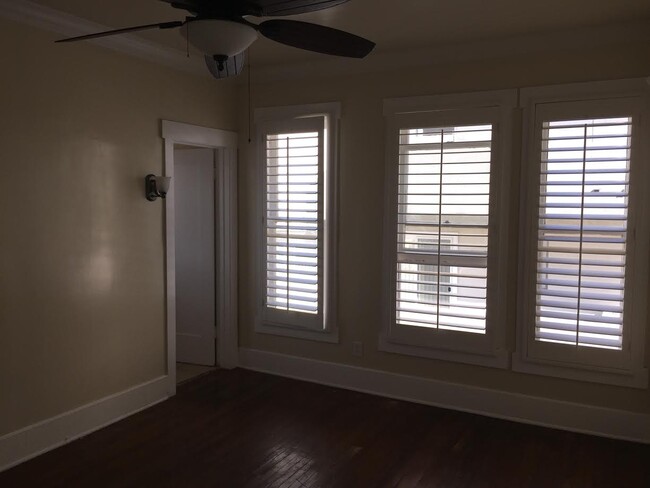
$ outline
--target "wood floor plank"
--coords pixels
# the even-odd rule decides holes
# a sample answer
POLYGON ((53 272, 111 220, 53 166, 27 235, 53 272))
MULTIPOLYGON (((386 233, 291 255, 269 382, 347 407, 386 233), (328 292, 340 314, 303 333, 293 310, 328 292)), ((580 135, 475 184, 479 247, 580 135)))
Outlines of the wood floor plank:
POLYGON ((176 397, 79 440, 0 474, 0 487, 66 487, 130 487, 319 488, 395 488, 443 487, 448 488, 650 488, 650 446, 599 438, 472 415, 241 370, 219 371, 204 375, 181 386, 176 397))

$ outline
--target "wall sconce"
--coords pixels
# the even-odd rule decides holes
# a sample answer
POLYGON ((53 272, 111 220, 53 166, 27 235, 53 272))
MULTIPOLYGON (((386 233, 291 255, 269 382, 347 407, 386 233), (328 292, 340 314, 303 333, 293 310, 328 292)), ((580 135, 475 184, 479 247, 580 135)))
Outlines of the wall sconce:
POLYGON ((147 200, 151 201, 155 201, 158 197, 165 198, 170 186, 171 178, 169 177, 156 176, 152 174, 150 174, 145 177, 145 193, 147 200))

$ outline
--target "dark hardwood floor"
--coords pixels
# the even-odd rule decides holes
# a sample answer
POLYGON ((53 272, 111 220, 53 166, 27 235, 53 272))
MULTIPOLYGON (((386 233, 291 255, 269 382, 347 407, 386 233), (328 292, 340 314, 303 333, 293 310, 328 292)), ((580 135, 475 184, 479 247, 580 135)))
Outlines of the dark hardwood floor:
POLYGON ((0 487, 227 487, 438 487, 558 488, 573 487, 650 488, 650 446, 586 436, 455 412, 241 370, 212 372, 180 386, 177 397, 1 474, 0 487))

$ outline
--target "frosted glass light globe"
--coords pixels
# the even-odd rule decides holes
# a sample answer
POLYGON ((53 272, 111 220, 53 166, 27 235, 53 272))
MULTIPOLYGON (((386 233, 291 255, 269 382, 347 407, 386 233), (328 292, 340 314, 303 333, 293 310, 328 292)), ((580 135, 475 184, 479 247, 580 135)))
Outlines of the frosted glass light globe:
POLYGON ((257 30, 250 26, 242 23, 227 20, 209 19, 204 19, 187 22, 189 23, 181 29, 182 35, 194 46, 206 55, 222 55, 230 57, 237 55, 248 48, 258 37, 257 30))

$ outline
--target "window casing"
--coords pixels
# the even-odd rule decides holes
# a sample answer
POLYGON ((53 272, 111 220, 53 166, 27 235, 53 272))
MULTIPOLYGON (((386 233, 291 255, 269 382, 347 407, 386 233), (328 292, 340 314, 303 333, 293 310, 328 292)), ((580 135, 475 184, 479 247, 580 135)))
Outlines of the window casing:
POLYGON ((334 220, 336 209, 335 176, 335 142, 338 111, 338 104, 321 104, 306 106, 259 110, 256 114, 259 152, 259 235, 258 294, 260 303, 255 329, 260 332, 331 342, 338 340, 335 318, 334 292, 333 287, 335 271, 335 229, 334 220))
POLYGON ((508 298, 502 295, 507 268, 498 269, 498 263, 507 256, 504 245, 508 222, 508 207, 504 205, 508 184, 509 153, 507 149, 511 131, 512 91, 478 94, 477 108, 465 108, 475 97, 425 97, 419 107, 413 100, 389 101, 385 106, 388 126, 387 133, 385 251, 385 321, 380 348, 386 351, 500 367, 506 367, 508 359, 505 349, 503 308, 498 305, 508 298))
POLYGON ((647 130, 642 123, 645 102, 643 96, 594 96, 591 100, 569 95, 535 99, 532 91, 528 112, 528 148, 524 155, 523 189, 526 196, 523 218, 525 241, 520 277, 523 292, 519 309, 518 351, 514 358, 514 370, 630 386, 647 387, 647 373, 643 364, 646 319, 648 226, 640 217, 647 208, 646 186, 648 172, 645 167, 647 130))

